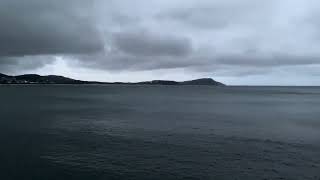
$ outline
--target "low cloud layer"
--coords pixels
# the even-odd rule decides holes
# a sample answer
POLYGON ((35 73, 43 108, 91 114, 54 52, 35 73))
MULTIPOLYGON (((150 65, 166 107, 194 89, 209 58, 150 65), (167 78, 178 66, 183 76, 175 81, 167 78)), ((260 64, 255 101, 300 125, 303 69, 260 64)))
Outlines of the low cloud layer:
POLYGON ((80 68, 88 68, 91 72, 96 70, 98 76, 103 72, 118 72, 125 73, 151 71, 172 72, 173 69, 182 69, 184 73, 205 74, 222 77, 235 78, 254 76, 274 77, 273 73, 278 72, 282 69, 292 75, 294 69, 299 69, 299 74, 312 78, 317 77, 310 71, 303 71, 303 67, 317 67, 320 63, 320 24, 317 20, 320 16, 320 3, 315 0, 306 1, 298 0, 274 0, 259 2, 252 0, 239 1, 235 0, 222 1, 218 0, 174 0, 152 1, 142 0, 133 3, 127 0, 94 0, 90 1, 80 0, 61 1, 35 0, 24 1, 14 0, 1 0, 0 5, 0 68, 1 72, 15 72, 36 69, 52 64, 58 56, 62 58, 75 71, 80 68))
POLYGON ((13 57, 0 57, 0 72, 2 73, 15 74, 21 74, 21 72, 31 71, 39 69, 47 65, 53 64, 56 60, 57 59, 53 56, 49 55, 50 56, 43 56, 39 55, 37 56, 33 56, 13 57))

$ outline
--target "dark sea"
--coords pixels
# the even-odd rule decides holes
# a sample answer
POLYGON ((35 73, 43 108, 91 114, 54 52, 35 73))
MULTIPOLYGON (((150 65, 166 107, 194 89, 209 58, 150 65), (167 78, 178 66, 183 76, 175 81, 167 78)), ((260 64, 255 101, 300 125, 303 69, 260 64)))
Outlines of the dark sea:
POLYGON ((101 85, 31 85, 27 86, 17 85, 1 85, 0 93, 0 180, 161 180, 188 179, 211 180, 258 180, 263 179, 320 180, 320 87, 221 87, 199 86, 159 86, 101 85))

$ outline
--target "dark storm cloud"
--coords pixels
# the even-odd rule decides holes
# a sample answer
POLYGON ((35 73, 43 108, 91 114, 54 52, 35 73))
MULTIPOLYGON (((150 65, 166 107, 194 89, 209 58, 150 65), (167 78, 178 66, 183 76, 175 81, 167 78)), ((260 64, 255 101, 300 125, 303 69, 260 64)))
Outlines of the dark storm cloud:
POLYGON ((92 1, 77 0, 22 0, 0 0, 0 21, 1 25, 0 32, 0 56, 17 56, 34 55, 57 54, 90 53, 98 51, 102 49, 101 41, 98 35, 92 15, 92 1))
POLYGON ((165 36, 157 34, 152 34, 147 32, 141 31, 142 32, 131 33, 133 32, 118 33, 114 34, 113 41, 114 48, 126 53, 136 56, 151 56, 151 58, 154 56, 186 56, 192 52, 192 46, 190 40, 186 38, 182 38, 173 36, 165 36))

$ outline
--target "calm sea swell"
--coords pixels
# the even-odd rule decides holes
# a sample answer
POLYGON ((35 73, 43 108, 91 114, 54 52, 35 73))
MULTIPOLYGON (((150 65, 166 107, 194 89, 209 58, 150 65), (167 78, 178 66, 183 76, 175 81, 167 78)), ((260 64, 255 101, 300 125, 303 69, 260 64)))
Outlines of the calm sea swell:
POLYGON ((163 86, 92 86, 0 86, 0 144, 0 179, 99 179, 294 179, 320 179, 320 87, 255 87, 163 86))

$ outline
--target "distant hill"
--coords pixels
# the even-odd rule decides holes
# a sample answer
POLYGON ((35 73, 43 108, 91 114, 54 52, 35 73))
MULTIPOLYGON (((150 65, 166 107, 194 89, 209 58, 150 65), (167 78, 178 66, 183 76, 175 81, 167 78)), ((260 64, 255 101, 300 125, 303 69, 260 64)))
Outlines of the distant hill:
POLYGON ((224 84, 220 82, 218 82, 210 78, 201 78, 203 79, 199 79, 187 81, 182 82, 179 84, 186 85, 209 85, 220 86, 224 86, 224 84))
POLYGON ((139 82, 134 84, 138 84, 151 85, 179 85, 179 82, 174 81, 162 80, 152 80, 154 81, 139 82))
POLYGON ((184 81, 180 82, 176 81, 158 80, 149 81, 145 82, 140 82, 136 84, 138 84, 161 85, 204 85, 221 86, 225 86, 224 84, 216 81, 210 78, 203 78, 201 79, 197 79, 188 81, 184 81))
POLYGON ((5 78, 9 76, 1 73, 0 74, 0 78, 5 78))
POLYGON ((71 84, 84 83, 84 81, 75 80, 70 78, 68 78, 61 76, 50 75, 48 76, 42 76, 35 74, 27 74, 25 75, 15 76, 16 80, 19 81, 37 82, 40 83, 52 83, 67 84, 71 84))
POLYGON ((0 84, 84 84, 91 83, 91 82, 76 80, 69 78, 68 78, 61 76, 50 75, 48 76, 42 76, 35 74, 28 74, 15 76, 11 76, 3 74, 0 73, 0 84))
POLYGON ((11 76, 4 74, 0 74, 0 84, 116 84, 145 85, 203 85, 220 86, 224 86, 224 84, 216 81, 210 78, 197 79, 195 80, 179 82, 175 81, 161 80, 157 80, 141 82, 134 83, 114 82, 115 83, 105 82, 85 81, 77 80, 61 76, 51 75, 46 76, 42 76, 37 74, 28 74, 15 76, 11 76))

